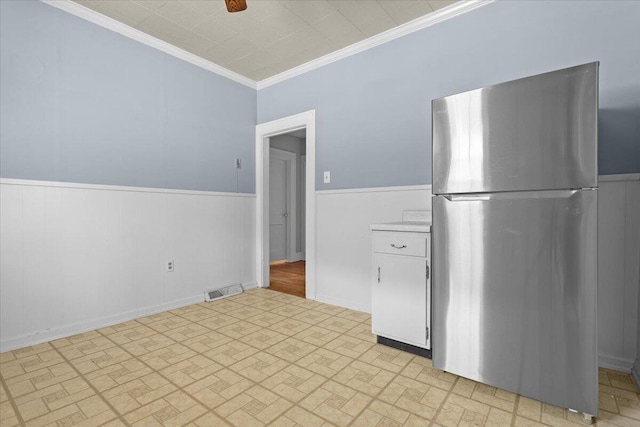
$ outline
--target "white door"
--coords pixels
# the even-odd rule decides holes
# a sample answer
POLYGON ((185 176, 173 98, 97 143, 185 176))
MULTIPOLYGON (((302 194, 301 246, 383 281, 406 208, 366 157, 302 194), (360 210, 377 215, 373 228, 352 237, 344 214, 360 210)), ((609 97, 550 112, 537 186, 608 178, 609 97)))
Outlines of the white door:
POLYGON ((287 172, 287 161, 272 155, 270 156, 269 187, 269 213, 270 239, 270 261, 277 261, 286 259, 287 255, 287 172))

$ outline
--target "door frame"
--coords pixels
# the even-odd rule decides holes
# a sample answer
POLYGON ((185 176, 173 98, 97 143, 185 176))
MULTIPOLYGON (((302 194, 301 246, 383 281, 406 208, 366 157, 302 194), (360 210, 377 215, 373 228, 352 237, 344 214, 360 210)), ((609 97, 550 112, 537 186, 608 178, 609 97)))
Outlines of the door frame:
POLYGON ((286 229, 286 238, 285 259, 289 262, 297 261, 296 257, 297 221, 297 166, 296 164, 297 158, 296 154, 276 148, 270 147, 270 156, 278 158, 285 161, 285 175, 286 179, 285 183, 286 209, 287 213, 285 231, 286 229))
MULTIPOLYGON (((302 198, 306 199, 307 190, 306 189, 306 154, 301 156, 301 182, 296 183, 302 187, 302 198)), ((300 228, 302 245, 300 249, 300 252, 296 253, 296 258, 299 260, 305 260, 305 254, 306 252, 305 247, 306 239, 305 235, 306 231, 304 226, 300 228)), ((302 224, 306 224, 306 205, 302 204, 301 214, 299 218, 297 216, 297 220, 302 221, 302 224)))
POLYGON ((256 126, 256 266, 256 277, 259 287, 269 287, 269 233, 268 214, 269 188, 269 137, 304 128, 306 129, 306 140, 305 211, 306 216, 305 233, 305 253, 306 257, 305 280, 305 292, 306 298, 316 300, 316 208, 315 178, 316 156, 316 123, 315 110, 310 110, 305 112, 260 124, 256 126))

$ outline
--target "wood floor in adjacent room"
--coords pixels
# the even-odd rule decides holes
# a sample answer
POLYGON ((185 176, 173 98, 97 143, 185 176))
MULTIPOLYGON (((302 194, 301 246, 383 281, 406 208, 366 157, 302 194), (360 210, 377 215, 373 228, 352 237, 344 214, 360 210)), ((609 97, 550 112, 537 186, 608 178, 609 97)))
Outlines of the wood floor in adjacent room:
MULTIPOLYGON (((432 368, 431 360, 377 344, 368 314, 264 289, 255 289, 217 301, 197 304, 33 346, 0 354, 0 426, 188 426, 244 427, 259 426, 321 427, 440 426, 527 426, 584 427, 578 414, 432 368)), ((640 425, 640 394, 629 374, 600 369, 600 411, 597 425, 630 427, 640 425)))
POLYGON ((294 263, 282 262, 272 263, 270 266, 270 289, 276 291, 305 298, 305 261, 292 262, 294 263))

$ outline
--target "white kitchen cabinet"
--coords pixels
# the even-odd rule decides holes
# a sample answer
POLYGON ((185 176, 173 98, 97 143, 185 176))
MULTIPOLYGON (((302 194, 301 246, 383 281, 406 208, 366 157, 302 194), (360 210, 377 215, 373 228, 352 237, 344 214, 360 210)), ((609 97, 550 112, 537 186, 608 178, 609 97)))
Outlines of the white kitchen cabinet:
POLYGON ((431 287, 430 282, 430 232, 373 231, 372 311, 372 332, 378 336, 430 350, 431 287))

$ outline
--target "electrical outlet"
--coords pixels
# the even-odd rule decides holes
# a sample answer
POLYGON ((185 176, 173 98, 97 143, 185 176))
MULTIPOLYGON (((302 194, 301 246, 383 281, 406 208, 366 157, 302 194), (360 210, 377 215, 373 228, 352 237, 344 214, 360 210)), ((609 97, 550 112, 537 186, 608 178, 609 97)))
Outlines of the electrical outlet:
POLYGON ((326 184, 331 182, 331 175, 330 171, 324 171, 324 178, 323 182, 326 184))
POLYGON ((166 271, 169 272, 173 272, 174 270, 174 261, 172 260, 168 260, 166 266, 166 271))

